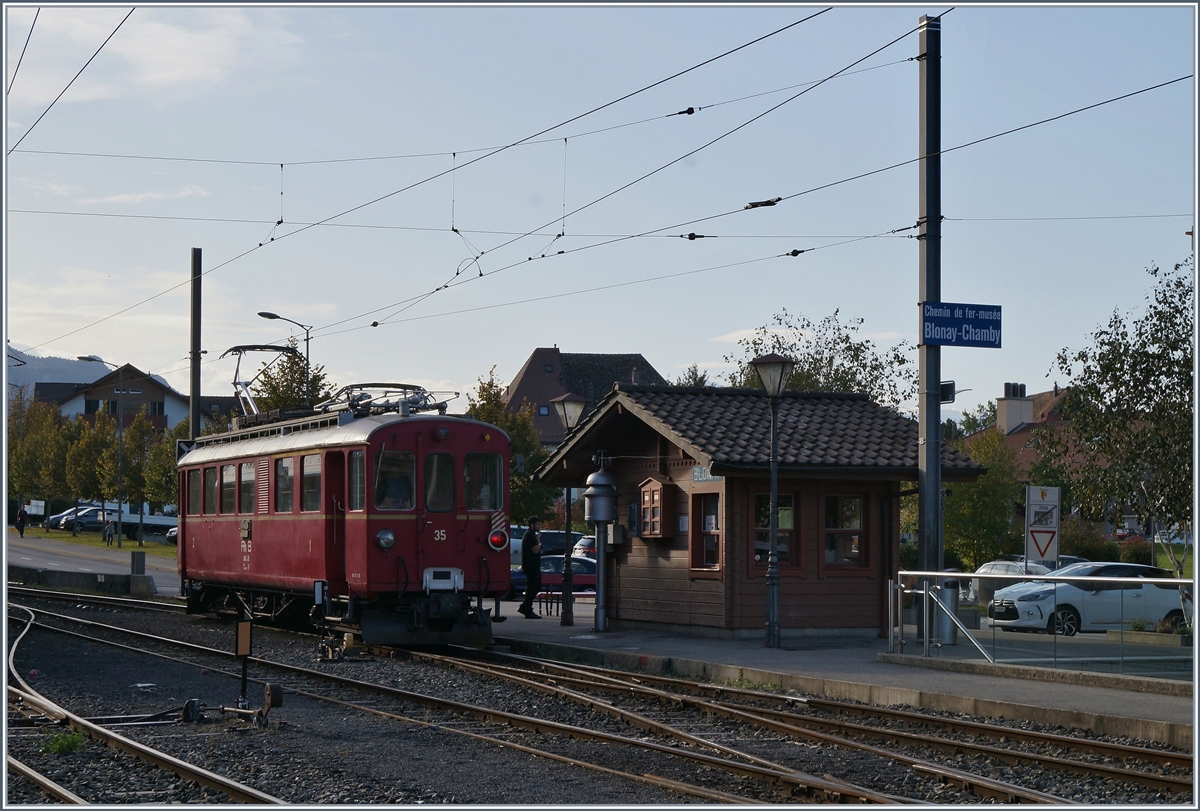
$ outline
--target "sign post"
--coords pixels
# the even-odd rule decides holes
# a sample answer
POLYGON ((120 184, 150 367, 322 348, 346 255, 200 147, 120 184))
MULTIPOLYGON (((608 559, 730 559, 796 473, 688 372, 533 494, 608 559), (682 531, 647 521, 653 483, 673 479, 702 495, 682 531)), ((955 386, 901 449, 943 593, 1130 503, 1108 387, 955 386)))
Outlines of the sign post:
POLYGON ((1040 563, 1057 562, 1059 554, 1060 508, 1060 488, 1029 485, 1027 491, 1025 560, 1040 563))

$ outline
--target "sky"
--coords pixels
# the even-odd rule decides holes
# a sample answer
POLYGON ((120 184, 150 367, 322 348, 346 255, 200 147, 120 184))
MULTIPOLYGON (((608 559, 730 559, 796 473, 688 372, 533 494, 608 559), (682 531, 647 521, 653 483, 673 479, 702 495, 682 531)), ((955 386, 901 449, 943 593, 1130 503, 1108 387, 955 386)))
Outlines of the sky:
MULTIPOLYGON (((743 351, 737 342, 784 310, 816 321, 836 311, 882 348, 904 339, 915 348, 918 329, 918 166, 918 150, 918 18, 947 12, 945 6, 250 6, 62 6, 5 4, 4 325, 11 347, 43 356, 95 355, 158 375, 186 396, 189 384, 191 254, 203 250, 203 394, 233 394, 234 360, 218 356, 233 345, 281 342, 303 329, 255 315, 264 309, 311 327, 311 356, 333 383, 406 382, 465 395, 491 372, 507 384, 537 346, 581 353, 639 353, 673 381, 692 363, 720 382, 743 351), (775 207, 744 206, 779 196, 775 207)), ((1136 312, 1152 285, 1147 266, 1170 267, 1190 256, 1196 199, 1196 86, 1185 80, 947 153, 942 157, 942 300, 1002 306, 1002 349, 943 348, 941 376, 961 390, 947 417, 1002 395, 1005 382, 1025 382, 1031 393, 1069 382, 1053 365, 1059 350, 1082 347, 1115 310, 1136 312)), ((1017 6, 964 4, 942 16, 942 145, 947 149, 1195 74, 1197 25, 1195 5, 1017 6)))

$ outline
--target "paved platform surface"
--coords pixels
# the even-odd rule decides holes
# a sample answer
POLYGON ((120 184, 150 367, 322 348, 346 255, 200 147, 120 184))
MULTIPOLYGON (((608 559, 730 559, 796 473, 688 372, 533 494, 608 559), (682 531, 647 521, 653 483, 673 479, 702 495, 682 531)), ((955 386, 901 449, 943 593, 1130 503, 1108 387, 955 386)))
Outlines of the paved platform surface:
POLYGON ((601 633, 594 631, 594 604, 590 601, 576 603, 574 626, 563 626, 558 615, 531 621, 516 613, 517 602, 501 602, 502 622, 494 625, 496 640, 514 650, 650 671, 666 670, 717 679, 773 684, 817 695, 883 704, 899 704, 1087 728, 1119 735, 1131 735, 1191 749, 1195 712, 1191 683, 1129 677, 1107 677, 1037 668, 994 666, 965 649, 932 661, 918 655, 888 655, 886 639, 834 636, 785 638, 781 649, 765 649, 762 639, 728 640, 670 631, 620 628, 601 633), (958 672, 939 667, 984 667, 984 672, 958 672))

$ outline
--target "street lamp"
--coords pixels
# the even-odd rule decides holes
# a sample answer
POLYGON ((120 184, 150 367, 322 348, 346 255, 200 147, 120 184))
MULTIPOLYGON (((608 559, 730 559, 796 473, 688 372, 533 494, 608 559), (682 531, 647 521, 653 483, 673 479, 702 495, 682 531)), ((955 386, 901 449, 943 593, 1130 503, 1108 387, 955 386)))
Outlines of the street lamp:
POLYGON ((123 506, 123 401, 122 396, 124 392, 123 379, 123 367, 108 362, 95 355, 77 356, 78 361, 97 362, 113 368, 118 371, 117 404, 117 433, 118 455, 117 478, 117 518, 116 545, 119 550, 122 546, 123 525, 122 520, 123 506))
POLYGON ((311 406, 311 391, 309 357, 310 330, 314 328, 309 325, 304 325, 296 321, 281 316, 273 312, 266 311, 262 311, 257 313, 261 317, 271 320, 283 320, 293 324, 304 330, 305 336, 305 406, 311 406))
MULTIPOLYGON (((573 582, 571 528, 571 487, 566 486, 564 496, 565 500, 564 561, 562 580, 562 606, 560 625, 565 626, 573 626, 573 582)), ((550 401, 568 435, 578 425, 587 403, 587 399, 569 392, 550 401)))
POLYGON ((770 484, 770 527, 768 565, 766 577, 767 597, 766 648, 780 648, 779 592, 780 578, 778 563, 778 401, 791 377, 795 363, 792 359, 770 352, 751 361, 769 398, 771 418, 770 484))

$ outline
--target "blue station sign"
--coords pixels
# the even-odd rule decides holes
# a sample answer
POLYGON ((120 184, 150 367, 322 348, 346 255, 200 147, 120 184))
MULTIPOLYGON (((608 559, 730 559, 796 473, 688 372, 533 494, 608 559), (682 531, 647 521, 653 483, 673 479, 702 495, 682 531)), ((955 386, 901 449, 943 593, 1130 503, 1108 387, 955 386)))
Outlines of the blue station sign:
POLYGON ((1001 306, 942 302, 921 302, 919 306, 921 314, 921 323, 919 345, 1001 348, 1001 306))

